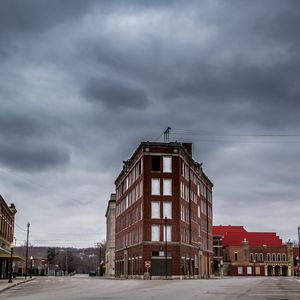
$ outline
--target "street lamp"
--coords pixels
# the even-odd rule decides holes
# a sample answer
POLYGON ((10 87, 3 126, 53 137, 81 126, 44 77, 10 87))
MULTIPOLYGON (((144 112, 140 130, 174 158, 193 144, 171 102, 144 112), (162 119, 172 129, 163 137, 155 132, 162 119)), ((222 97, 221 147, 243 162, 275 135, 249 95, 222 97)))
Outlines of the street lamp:
POLYGON ((167 217, 164 218, 165 222, 165 277, 167 280, 167 270, 168 272, 167 267, 167 217))
POLYGON ((10 246, 11 250, 10 263, 10 273, 8 283, 12 283, 13 282, 12 279, 13 275, 12 277, 13 273, 13 253, 14 245, 12 242, 10 246))
POLYGON ((253 260, 254 266, 253 275, 256 276, 256 272, 255 267, 256 260, 255 259, 253 260))
POLYGON ((32 278, 32 274, 33 260, 33 256, 30 256, 30 278, 32 278))

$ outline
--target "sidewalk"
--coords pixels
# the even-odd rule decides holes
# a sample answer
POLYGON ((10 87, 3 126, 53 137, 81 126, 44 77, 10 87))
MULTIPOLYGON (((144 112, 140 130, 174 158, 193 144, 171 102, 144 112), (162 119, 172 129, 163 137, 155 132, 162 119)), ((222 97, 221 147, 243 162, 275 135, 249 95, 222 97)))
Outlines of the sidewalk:
POLYGON ((34 280, 36 278, 29 278, 29 276, 26 280, 25 277, 21 277, 17 278, 13 278, 12 283, 8 283, 8 279, 1 279, 0 282, 0 293, 6 290, 16 286, 20 284, 34 280))

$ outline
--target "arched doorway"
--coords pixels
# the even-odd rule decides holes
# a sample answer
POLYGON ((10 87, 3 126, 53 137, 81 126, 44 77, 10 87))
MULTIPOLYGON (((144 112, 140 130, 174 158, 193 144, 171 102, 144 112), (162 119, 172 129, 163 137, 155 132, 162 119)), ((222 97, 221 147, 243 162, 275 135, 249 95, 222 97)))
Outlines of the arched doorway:
POLYGON ((268 266, 267 268, 267 272, 268 276, 272 276, 273 274, 272 273, 273 267, 272 266, 268 266))
POLYGON ((280 274, 280 266, 275 266, 275 276, 279 276, 280 274))
POLYGON ((282 269, 282 276, 288 276, 288 267, 287 266, 283 266, 282 269))

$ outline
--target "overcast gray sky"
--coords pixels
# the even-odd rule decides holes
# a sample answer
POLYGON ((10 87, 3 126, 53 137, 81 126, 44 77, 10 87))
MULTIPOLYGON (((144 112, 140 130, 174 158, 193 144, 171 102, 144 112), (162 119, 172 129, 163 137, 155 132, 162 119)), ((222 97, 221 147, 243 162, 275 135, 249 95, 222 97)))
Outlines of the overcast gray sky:
POLYGON ((105 212, 110 193, 114 191, 114 180, 121 169, 123 160, 128 159, 141 141, 155 140, 167 126, 172 127, 171 140, 188 141, 194 143, 194 158, 204 164, 205 171, 214 183, 214 224, 243 225, 251 231, 276 231, 285 240, 296 240, 299 222, 300 168, 299 154, 300 150, 300 63, 300 0, 155 1, 7 0, 0 0, 0 193, 8 203, 14 203, 18 209, 16 235, 18 244, 25 240, 27 220, 31 223, 31 244, 36 245, 92 246, 96 242, 105 238, 105 212))

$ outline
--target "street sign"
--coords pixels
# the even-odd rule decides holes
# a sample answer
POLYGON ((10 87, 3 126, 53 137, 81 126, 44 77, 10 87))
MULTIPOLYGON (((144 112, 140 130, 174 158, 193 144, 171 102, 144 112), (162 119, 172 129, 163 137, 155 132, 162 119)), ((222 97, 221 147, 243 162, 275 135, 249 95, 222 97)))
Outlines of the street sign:
POLYGON ((146 262, 145 260, 145 268, 149 269, 150 267, 151 269, 151 261, 147 260, 146 262))

